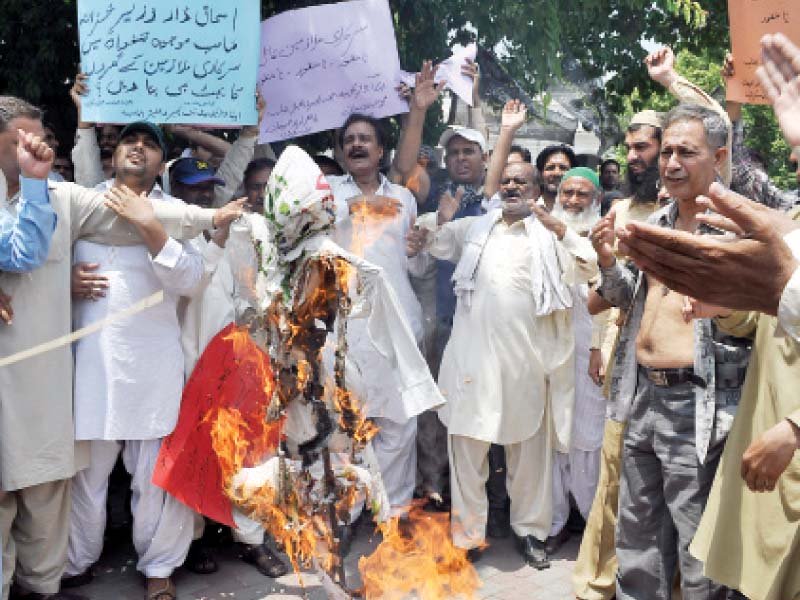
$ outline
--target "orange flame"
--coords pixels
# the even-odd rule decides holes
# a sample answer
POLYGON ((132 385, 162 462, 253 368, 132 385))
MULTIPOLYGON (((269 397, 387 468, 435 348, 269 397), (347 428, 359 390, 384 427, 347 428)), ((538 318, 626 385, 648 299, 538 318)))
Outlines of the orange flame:
POLYGON ((363 257, 365 249, 377 241, 391 222, 401 213, 402 204, 393 198, 382 196, 371 197, 361 196, 349 203, 352 226, 352 238, 349 251, 358 256, 363 257))
POLYGON ((474 598, 476 590, 482 585, 475 569, 466 557, 466 551, 452 545, 450 533, 448 513, 426 513, 418 505, 411 509, 407 521, 395 519, 379 525, 384 539, 372 555, 360 559, 358 565, 367 599, 400 600, 413 593, 422 600, 443 600, 454 597, 474 598))

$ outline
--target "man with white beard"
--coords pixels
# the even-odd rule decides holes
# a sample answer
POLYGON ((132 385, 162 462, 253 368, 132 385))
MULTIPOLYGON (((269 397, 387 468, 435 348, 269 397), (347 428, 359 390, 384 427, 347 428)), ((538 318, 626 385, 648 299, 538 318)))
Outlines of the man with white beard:
MULTIPOLYGON (((595 494, 600 466, 600 449, 602 445, 606 402, 601 389, 589 376, 589 361, 593 319, 588 310, 589 284, 581 283, 573 286, 573 303, 572 310, 575 340, 575 400, 570 445, 565 451, 554 452, 553 477, 553 520, 546 546, 547 555, 553 555, 570 536, 566 523, 570 512, 569 497, 571 493, 583 518, 587 518, 595 494)), ((598 176, 593 170, 583 167, 570 169, 563 177, 551 217, 559 220, 579 235, 586 236, 600 218, 600 201, 602 192, 598 176)), ((598 315, 602 320, 606 315, 598 315)))
POLYGON ((466 217, 453 221, 459 203, 443 199, 436 212, 421 216, 417 222, 425 248, 433 257, 458 263, 453 277, 457 303, 452 335, 444 353, 438 383, 449 403, 438 414, 448 429, 448 448, 451 470, 453 544, 468 549, 475 560, 484 544, 488 505, 484 487, 489 474, 487 454, 492 443, 504 446, 507 465, 507 486, 511 501, 510 520, 519 550, 527 562, 539 570, 549 565, 544 545, 552 523, 552 456, 554 447, 569 447, 572 422, 572 388, 574 381, 571 284, 589 279, 597 273, 596 258, 587 241, 533 203, 539 192, 535 167, 526 163, 507 164, 501 180, 503 206, 479 217, 466 217))

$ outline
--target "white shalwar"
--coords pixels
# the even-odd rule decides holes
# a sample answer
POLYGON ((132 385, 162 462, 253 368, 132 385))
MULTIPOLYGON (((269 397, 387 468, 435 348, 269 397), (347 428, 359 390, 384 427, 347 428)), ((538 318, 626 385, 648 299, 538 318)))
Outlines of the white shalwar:
POLYGON ((571 493, 582 516, 586 519, 593 501, 598 481, 600 466, 600 452, 602 444, 605 419, 606 400, 602 393, 602 388, 594 383, 588 373, 590 348, 592 335, 592 317, 588 311, 588 284, 574 285, 573 319, 575 335, 575 407, 572 434, 568 453, 556 452, 554 457, 553 478, 553 522, 550 535, 557 535, 566 524, 570 510, 569 494, 571 493))
MULTIPOLYGON (((145 246, 109 246, 80 240, 73 246, 73 262, 99 263, 98 273, 107 276, 109 286, 103 299, 73 301, 73 328, 81 328, 118 311, 160 290, 164 291, 164 301, 137 314, 120 319, 75 343, 75 417, 76 439, 89 441, 91 458, 89 467, 74 476, 72 488, 73 506, 66 575, 84 573, 99 557, 102 550, 108 477, 121 450, 126 468, 132 476, 134 528, 133 537, 139 559, 137 567, 147 577, 167 577, 184 562, 192 536, 192 511, 151 482, 162 438, 173 430, 177 420, 184 379, 184 364, 177 313, 178 297, 192 293, 201 281, 203 270, 202 258, 188 245, 181 245, 170 237, 159 254, 152 259, 145 246)), ((164 200, 181 202, 165 195, 164 200)))
MULTIPOLYGON (((191 297, 183 297, 179 300, 178 311, 181 327, 181 340, 185 361, 185 379, 188 380, 196 364, 209 342, 225 327, 236 320, 250 304, 243 298, 238 280, 234 275, 226 251, 201 235, 189 242, 194 250, 202 256, 205 268, 202 283, 191 297)), ((249 545, 257 545, 262 543, 264 538, 264 530, 261 524, 244 515, 241 511, 234 507, 232 513, 236 528, 232 530, 234 541, 249 545)), ((204 532, 205 521, 202 515, 194 513, 193 539, 199 539, 204 532)))
MULTIPOLYGON (((405 238, 416 217, 416 203, 412 195, 406 188, 391 183, 381 175, 381 184, 375 194, 399 200, 399 211, 393 215, 353 215, 344 210, 349 199, 361 195, 361 191, 350 176, 328 178, 333 190, 337 208, 337 220, 333 240, 343 248, 381 268, 385 277, 396 296, 418 344, 422 338, 422 310, 409 280, 405 238)), ((400 384, 392 364, 386 357, 375 351, 366 329, 366 321, 354 319, 348 326, 348 344, 349 356, 358 366, 366 393, 366 412, 381 429, 371 442, 381 470, 383 481, 393 512, 399 515, 411 502, 416 481, 416 444, 417 418, 413 417, 400 422, 381 416, 376 407, 400 401, 400 384)))
MULTIPOLYGON (((539 243, 543 253, 533 254, 534 236, 552 236, 530 217, 509 226, 500 218, 491 228, 480 251, 468 302, 459 296, 451 336, 443 356, 438 384, 448 403, 438 414, 448 429, 453 515, 453 538, 456 545, 466 548, 479 546, 484 539, 487 506, 484 487, 488 474, 487 452, 491 443, 505 445, 508 464, 508 489, 511 500, 511 523, 515 534, 545 540, 550 530, 552 511, 552 452, 554 444, 568 445, 572 410, 570 399, 573 368, 572 358, 574 346, 570 310, 556 310, 538 317, 539 303, 534 293, 534 270, 548 261, 555 265, 562 280, 570 272, 585 281, 597 271, 595 254, 575 235, 566 235, 560 243, 545 237, 552 255, 544 256, 545 243, 539 243), (560 402, 551 401, 550 386, 566 392, 551 395, 560 402)), ((467 255, 477 222, 490 216, 461 219, 439 227, 426 215, 418 220, 419 225, 435 232, 427 251, 437 258, 461 262, 467 255)))

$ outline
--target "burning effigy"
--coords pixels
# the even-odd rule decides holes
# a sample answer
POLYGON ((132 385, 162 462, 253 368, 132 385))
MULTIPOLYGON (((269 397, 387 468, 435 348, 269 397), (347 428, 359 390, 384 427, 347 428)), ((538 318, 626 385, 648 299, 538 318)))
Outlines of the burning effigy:
MULTIPOLYGON (((476 573, 462 551, 451 546, 446 516, 436 519, 414 508, 402 519, 403 527, 392 517, 378 462, 369 442, 379 430, 367 414, 359 367, 348 350, 348 324, 360 319, 376 352, 393 365, 401 391, 398 402, 379 407, 380 414, 400 422, 444 403, 395 296, 380 268, 336 245, 330 238, 335 219, 334 201, 324 176, 310 157, 296 146, 285 149, 268 182, 264 217, 249 214, 245 224, 232 230, 228 251, 238 280, 254 309, 246 326, 228 328, 217 337, 230 355, 220 378, 256 381, 246 394, 257 396, 258 418, 243 413, 230 398, 213 398, 227 393, 219 379, 207 382, 189 380, 194 395, 214 404, 203 417, 217 462, 221 488, 236 510, 261 523, 288 555, 294 570, 317 568, 330 595, 399 598, 412 593, 422 598, 469 597, 479 584, 476 573), (384 539, 373 555, 358 562, 365 587, 356 591, 347 584, 340 545, 343 530, 365 508, 371 510, 384 539)), ((245 396, 240 383, 232 395, 245 396)), ((193 507, 203 512, 202 501, 193 507)))

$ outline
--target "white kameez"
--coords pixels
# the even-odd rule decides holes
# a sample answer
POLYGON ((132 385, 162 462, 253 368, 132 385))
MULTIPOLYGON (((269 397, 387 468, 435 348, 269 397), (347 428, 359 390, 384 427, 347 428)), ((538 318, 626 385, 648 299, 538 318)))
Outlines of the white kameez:
MULTIPOLYGON (((405 238, 416 217, 416 202, 408 189, 390 183, 384 177, 376 194, 393 198, 400 202, 400 211, 395 216, 382 219, 376 216, 355 220, 341 209, 351 197, 361 195, 360 190, 350 176, 342 178, 330 178, 339 215, 333 238, 340 246, 379 267, 398 300, 403 314, 419 344, 422 338, 422 310, 409 280, 405 238)), ((399 422, 383 417, 377 407, 400 402, 401 386, 392 363, 386 357, 375 351, 364 320, 353 320, 348 325, 348 344, 349 356, 359 368, 366 393, 366 414, 374 419, 381 429, 372 443, 391 505, 395 511, 411 502, 416 476, 416 448, 415 443, 417 420, 413 418, 399 422)))
MULTIPOLYGON (((437 258, 459 261, 456 271, 468 274, 472 267, 462 269, 462 253, 480 254, 471 280, 458 281, 468 295, 458 299, 451 337, 443 356, 438 383, 448 403, 438 414, 447 427, 453 508, 453 538, 455 544, 469 549, 482 543, 487 509, 484 486, 488 473, 487 453, 491 442, 505 446, 512 524, 515 534, 545 540, 552 522, 552 452, 555 446, 568 446, 571 432, 574 371, 571 311, 563 308, 541 315, 534 288, 549 294, 548 284, 542 277, 534 287, 534 277, 548 270, 565 283, 572 277, 588 280, 597 268, 594 253, 575 234, 567 235, 559 243, 548 245, 548 239, 530 237, 553 235, 527 219, 508 225, 501 219, 495 221, 480 247, 465 247, 481 238, 471 235, 472 227, 485 227, 490 216, 463 219, 438 227, 427 251, 437 258), (553 255, 544 255, 548 246, 553 255), (537 245, 541 254, 533 255, 537 245)), ((432 223, 422 219, 419 224, 431 230, 432 223)), ((565 306, 563 297, 556 305, 565 306)))
MULTIPOLYGON (((70 548, 67 569, 68 574, 82 573, 101 550, 105 522, 97 519, 98 508, 105 505, 109 475, 121 449, 125 465, 132 478, 134 526, 133 537, 139 560, 138 569, 148 577, 168 577, 185 559, 192 536, 192 511, 153 484, 152 478, 161 438, 172 432, 177 421, 184 378, 184 364, 177 310, 178 297, 193 293, 203 279, 202 257, 189 246, 169 238, 158 255, 152 258, 146 246, 111 246, 83 240, 73 246, 73 261, 99 264, 98 273, 107 276, 109 285, 106 296, 95 301, 85 300, 73 302, 73 326, 80 329, 163 289, 164 298, 161 303, 135 315, 118 320, 75 343, 75 418, 76 440, 91 440, 92 459, 88 467, 73 477, 70 548)), ((179 200, 167 197, 168 201, 179 204, 179 200)))
MULTIPOLYGON (((461 302, 457 304, 452 334, 443 356, 438 384, 448 402, 438 413, 451 435, 459 435, 503 445, 522 442, 536 433, 540 427, 548 398, 547 363, 553 355, 566 356, 571 360, 573 342, 570 310, 557 310, 546 316, 536 317, 537 308, 532 289, 531 265, 540 258, 533 256, 525 222, 521 221, 509 226, 500 219, 493 227, 480 257, 469 308, 461 302)), ((552 413, 558 443, 568 447, 572 423, 571 395, 574 372, 571 361, 550 370, 550 387, 554 389, 552 413)), ((557 246, 557 261, 564 274, 587 279, 597 271, 594 254, 577 235, 566 235, 557 246)), ((456 261, 460 258, 468 231, 477 218, 468 217, 447 224, 437 229, 428 251, 437 258, 456 261)), ((417 223, 429 229, 433 228, 424 215, 417 223)))
POLYGON ((592 317, 588 311, 588 284, 574 286, 573 318, 575 335, 575 408, 570 448, 568 452, 559 452, 554 455, 553 483, 553 503, 554 509, 551 536, 559 533, 566 523, 569 515, 569 493, 573 495, 581 515, 586 519, 595 495, 600 469, 600 453, 604 430, 606 401, 599 386, 594 383, 588 373, 589 360, 592 332, 592 317))

